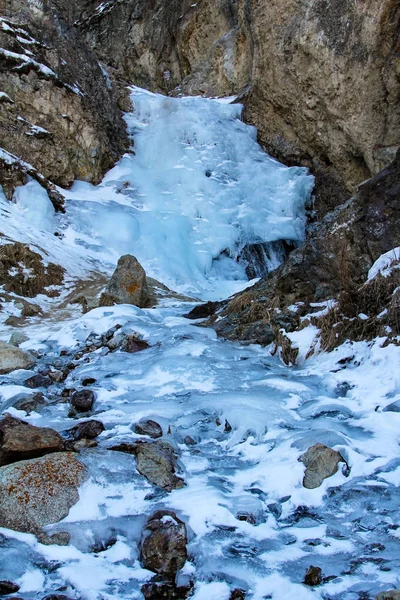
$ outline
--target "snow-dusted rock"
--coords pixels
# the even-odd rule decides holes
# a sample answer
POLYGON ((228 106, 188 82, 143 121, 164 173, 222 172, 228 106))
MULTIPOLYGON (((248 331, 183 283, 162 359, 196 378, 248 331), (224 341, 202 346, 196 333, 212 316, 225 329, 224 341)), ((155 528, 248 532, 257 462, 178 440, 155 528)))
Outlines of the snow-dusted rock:
POLYGON ((303 486, 308 489, 313 489, 319 487, 325 478, 329 477, 336 473, 340 462, 346 462, 340 453, 318 442, 298 458, 306 467, 305 474, 303 480, 303 486))
POLYGON ((175 577, 177 571, 181 569, 185 563, 187 558, 187 534, 185 524, 178 518, 174 512, 170 511, 158 510, 149 519, 143 532, 140 549, 142 562, 145 568, 169 578, 175 577))

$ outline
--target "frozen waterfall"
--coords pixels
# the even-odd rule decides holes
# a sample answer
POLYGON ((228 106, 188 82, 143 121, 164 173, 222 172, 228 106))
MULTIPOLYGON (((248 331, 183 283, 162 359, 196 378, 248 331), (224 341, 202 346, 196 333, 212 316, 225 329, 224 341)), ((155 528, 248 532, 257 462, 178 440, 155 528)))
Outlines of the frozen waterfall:
MULTIPOLYGON (((130 253, 135 255, 149 274, 176 290, 206 298, 212 295, 227 295, 244 284, 246 262, 238 260, 244 247, 258 243, 271 243, 281 240, 300 242, 304 237, 305 219, 304 212, 313 187, 313 177, 302 167, 286 167, 264 153, 256 139, 256 130, 240 121, 242 106, 226 100, 215 100, 198 97, 170 98, 133 87, 131 96, 134 110, 125 117, 134 145, 133 152, 125 155, 113 169, 108 172, 100 186, 77 182, 68 195, 68 211, 71 216, 67 234, 94 251, 106 252, 105 258, 115 263, 120 254, 130 253)), ((281 260, 281 253, 271 244, 270 267, 275 268, 281 260)))

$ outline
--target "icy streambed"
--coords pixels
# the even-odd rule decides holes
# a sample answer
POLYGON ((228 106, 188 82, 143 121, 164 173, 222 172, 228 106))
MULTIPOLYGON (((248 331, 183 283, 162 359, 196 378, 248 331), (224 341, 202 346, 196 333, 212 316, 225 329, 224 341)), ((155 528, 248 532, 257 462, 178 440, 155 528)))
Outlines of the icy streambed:
MULTIPOLYGON (((399 586, 399 541, 398 516, 400 473, 400 413, 382 410, 400 398, 399 348, 362 344, 346 345, 330 355, 314 357, 290 370, 264 347, 243 347, 217 339, 213 331, 198 327, 181 316, 193 306, 166 301, 160 308, 144 310, 128 306, 98 309, 63 323, 37 322, 24 329, 30 340, 22 345, 42 353, 38 366, 62 366, 72 355, 60 356, 62 349, 74 354, 92 332, 102 333, 117 324, 149 341, 150 348, 133 355, 118 351, 108 355, 103 348, 84 355, 65 382, 47 389, 48 406, 29 416, 10 407, 28 374, 19 372, 0 378, 1 408, 35 424, 65 431, 79 422, 68 417, 68 405, 60 400, 63 387, 80 387, 83 378, 95 378, 94 416, 106 426, 97 448, 81 451, 80 458, 89 466, 90 478, 80 489, 80 499, 64 521, 48 529, 70 532, 72 542, 66 547, 40 545, 33 536, 1 529, 0 574, 22 585, 19 595, 27 600, 60 590, 72 598, 101 600, 141 598, 140 586, 153 576, 139 565, 137 545, 146 518, 158 508, 171 508, 188 524, 190 560, 179 577, 193 577, 196 582, 194 600, 228 600, 233 587, 245 589, 249 599, 344 599, 373 598, 378 591, 399 586), (134 457, 106 450, 119 442, 136 440, 133 425, 144 416, 160 422, 166 439, 178 449, 186 487, 168 494, 156 489, 136 471, 134 457), (303 465, 297 461, 300 454, 317 441, 339 449, 352 468, 348 477, 339 471, 315 491, 302 488, 303 465), (321 566, 326 579, 323 585, 312 590, 301 583, 309 565, 321 566), (106 545, 112 537, 115 542, 102 552, 93 552, 93 546, 106 545), (241 512, 252 514, 252 523, 237 519, 241 512), (184 443, 188 435, 196 444, 184 443)), ((1 231, 11 239, 32 243, 48 259, 65 266, 69 278, 82 278, 93 270, 109 274, 121 253, 135 253, 148 272, 174 289, 207 299, 224 297, 246 284, 243 261, 236 262, 246 244, 284 240, 300 242, 304 234, 304 208, 311 194, 312 179, 303 168, 287 168, 266 156, 256 144, 255 131, 239 121, 240 106, 201 98, 171 99, 134 89, 135 112, 125 116, 135 144, 135 155, 128 153, 98 186, 78 182, 67 195, 67 215, 55 217, 47 198, 33 182, 19 189, 13 205, 0 198, 1 231)), ((271 246, 270 267, 276 266, 280 258, 271 246)))
MULTIPOLYGON (((228 600, 231 588, 247 589, 248 597, 260 600, 264 598, 372 598, 380 590, 399 586, 399 551, 398 507, 400 498, 399 413, 381 411, 383 407, 399 398, 398 349, 360 344, 344 346, 331 355, 313 358, 301 367, 289 370, 262 347, 244 347, 217 339, 213 331, 197 327, 181 316, 189 305, 180 305, 146 310, 125 306, 98 309, 60 327, 36 326, 28 330, 33 346, 43 353, 43 364, 60 361, 60 350, 81 344, 91 332, 102 333, 116 324, 147 339, 152 347, 133 355, 119 351, 105 355, 103 348, 86 355, 64 384, 76 388, 84 378, 96 378, 94 416, 106 425, 97 448, 81 451, 80 458, 88 465, 91 477, 80 489, 80 499, 65 520, 47 530, 71 532, 69 547, 43 546, 30 535, 1 529, 0 571, 3 577, 19 582, 24 599, 65 588, 67 595, 96 600, 141 598, 140 586, 153 575, 139 566, 137 546, 146 517, 160 507, 173 509, 188 524, 190 560, 181 574, 196 578, 195 599, 228 600), (169 493, 157 490, 136 472, 134 457, 106 450, 112 444, 141 438, 132 432, 134 423, 146 416, 162 424, 165 439, 177 447, 187 487, 169 493), (301 452, 318 441, 335 447, 347 458, 352 470, 347 478, 340 471, 315 491, 302 488, 303 466, 297 459, 301 452), (309 564, 321 566, 325 577, 336 576, 312 590, 301 583, 309 564), (93 544, 106 544, 111 537, 118 541, 107 550, 95 554, 93 544), (252 513, 255 524, 237 520, 238 513, 252 513), (191 446, 183 441, 190 435, 196 443, 191 446), (233 430, 225 432, 225 419, 233 430)), ((67 416, 68 404, 57 402, 29 416, 12 408, 10 412, 37 425, 46 425, 62 431, 78 423, 67 416)), ((1 377, 3 408, 9 404, 9 398, 26 389, 19 385, 26 372, 1 377)), ((49 398, 57 394, 56 387, 48 391, 49 398)))

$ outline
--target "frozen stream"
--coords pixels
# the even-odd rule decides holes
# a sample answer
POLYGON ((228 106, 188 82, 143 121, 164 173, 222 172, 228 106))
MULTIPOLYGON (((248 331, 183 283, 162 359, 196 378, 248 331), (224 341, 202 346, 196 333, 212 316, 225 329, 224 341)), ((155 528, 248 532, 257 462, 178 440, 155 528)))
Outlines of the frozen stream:
MULTIPOLYGON (((1 408, 36 425, 53 427, 62 433, 80 421, 68 416, 69 405, 60 398, 63 387, 80 389, 82 380, 92 378, 96 400, 92 416, 106 425, 96 448, 83 450, 79 458, 89 466, 90 479, 80 488, 80 499, 63 521, 46 529, 71 533, 69 546, 43 546, 31 535, 0 529, 0 579, 10 579, 22 585, 18 596, 28 600, 56 592, 83 600, 142 599, 140 587, 154 575, 140 566, 137 546, 146 518, 158 508, 172 508, 189 527, 189 558, 178 580, 195 579, 194 600, 229 600, 231 589, 240 588, 253 600, 372 599, 379 591, 399 586, 400 413, 382 409, 400 398, 399 349, 366 343, 346 344, 330 355, 319 355, 288 369, 268 348, 240 345, 218 339, 214 332, 182 317, 194 304, 166 300, 157 308, 143 310, 127 305, 98 309, 61 323, 34 322, 24 330, 30 339, 21 346, 40 352, 39 367, 62 366, 84 345, 90 334, 101 334, 118 324, 122 333, 134 333, 147 341, 151 347, 135 354, 101 348, 84 354, 63 384, 55 384, 44 392, 50 403, 29 415, 12 407, 16 395, 25 391, 26 370, 0 377, 1 408), (136 471, 134 457, 107 449, 117 444, 142 438, 132 431, 136 422, 147 416, 162 425, 164 436, 176 449, 186 487, 168 493, 155 487, 136 471), (313 491, 302 487, 304 466, 297 460, 301 453, 318 441, 335 448, 347 458, 351 473, 338 472, 313 491), (324 584, 311 589, 301 582, 309 565, 322 567, 324 584)), ((212 299, 246 286, 243 265, 236 260, 245 244, 282 240, 300 241, 304 234, 304 208, 313 184, 304 169, 287 169, 264 155, 255 142, 254 132, 238 120, 239 105, 196 99, 172 100, 134 90, 136 112, 127 116, 137 155, 126 155, 98 187, 79 182, 68 195, 67 214, 57 221, 44 201, 37 232, 28 226, 31 209, 24 194, 13 208, 1 204, 8 236, 34 241, 73 273, 81 274, 97 266, 109 273, 121 253, 133 252, 149 272, 178 291, 212 299), (64 239, 43 235, 56 221, 64 239)))

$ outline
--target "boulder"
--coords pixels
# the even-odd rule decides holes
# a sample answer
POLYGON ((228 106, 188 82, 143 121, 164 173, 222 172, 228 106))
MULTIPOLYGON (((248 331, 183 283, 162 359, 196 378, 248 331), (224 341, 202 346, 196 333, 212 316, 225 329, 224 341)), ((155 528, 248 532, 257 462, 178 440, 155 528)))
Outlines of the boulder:
POLYGON ((0 595, 6 595, 16 593, 20 588, 20 586, 10 581, 6 580, 0 580, 0 595))
POLYGON ((0 374, 6 374, 18 369, 29 369, 35 362, 35 358, 27 352, 21 350, 13 345, 0 341, 0 374))
POLYGON ((143 435, 147 435, 155 439, 163 436, 163 432, 161 426, 156 422, 150 419, 141 419, 135 426, 134 430, 136 434, 143 435))
POLYGON ((84 390, 73 392, 71 399, 71 404, 74 409, 78 412, 86 412, 91 410, 95 399, 95 395, 93 391, 89 389, 84 389, 84 390))
POLYGON ((303 583, 306 585, 311 586, 316 586, 321 584, 322 582, 322 571, 320 567, 315 567, 311 565, 308 569, 305 575, 303 583))
POLYGON ((317 443, 300 456, 298 460, 302 462, 306 467, 306 468, 303 480, 303 486, 308 489, 313 489, 319 487, 322 483, 324 479, 329 477, 336 473, 340 462, 347 463, 340 453, 320 443, 317 443))
POLYGON ((137 459, 137 470, 142 475, 150 482, 168 491, 184 487, 185 483, 182 479, 176 476, 177 464, 176 454, 173 447, 167 442, 157 440, 153 442, 137 442, 133 444, 124 443, 110 449, 120 451, 135 455, 137 459))
POLYGON ((380 592, 375 598, 375 600, 400 600, 400 590, 391 590, 384 592, 380 592))
POLYGON ((37 427, 15 418, 7 414, 4 418, 0 420, 0 464, 1 466, 13 463, 18 461, 36 458, 52 452, 61 452, 64 448, 64 442, 62 438, 55 430, 45 427, 37 427))
POLYGON ((11 465, 0 467, 0 526, 23 532, 40 533, 43 526, 57 522, 66 517, 70 509, 79 499, 78 488, 83 482, 87 475, 86 467, 76 459, 72 453, 63 452, 23 461, 11 465))
POLYGON ((149 291, 145 272, 143 268, 134 256, 130 255, 124 255, 119 260, 116 269, 113 274, 100 299, 100 306, 110 306, 114 304, 132 304, 142 308, 146 307, 149 302, 149 291))
POLYGON ((100 435, 105 429, 103 423, 97 420, 90 420, 78 424, 77 426, 68 431, 73 435, 74 440, 89 439, 93 439, 100 435))
POLYGON ((158 510, 149 519, 143 531, 140 547, 140 555, 143 566, 147 569, 171 579, 173 579, 178 571, 184 566, 187 558, 187 534, 185 525, 172 511, 158 510))

